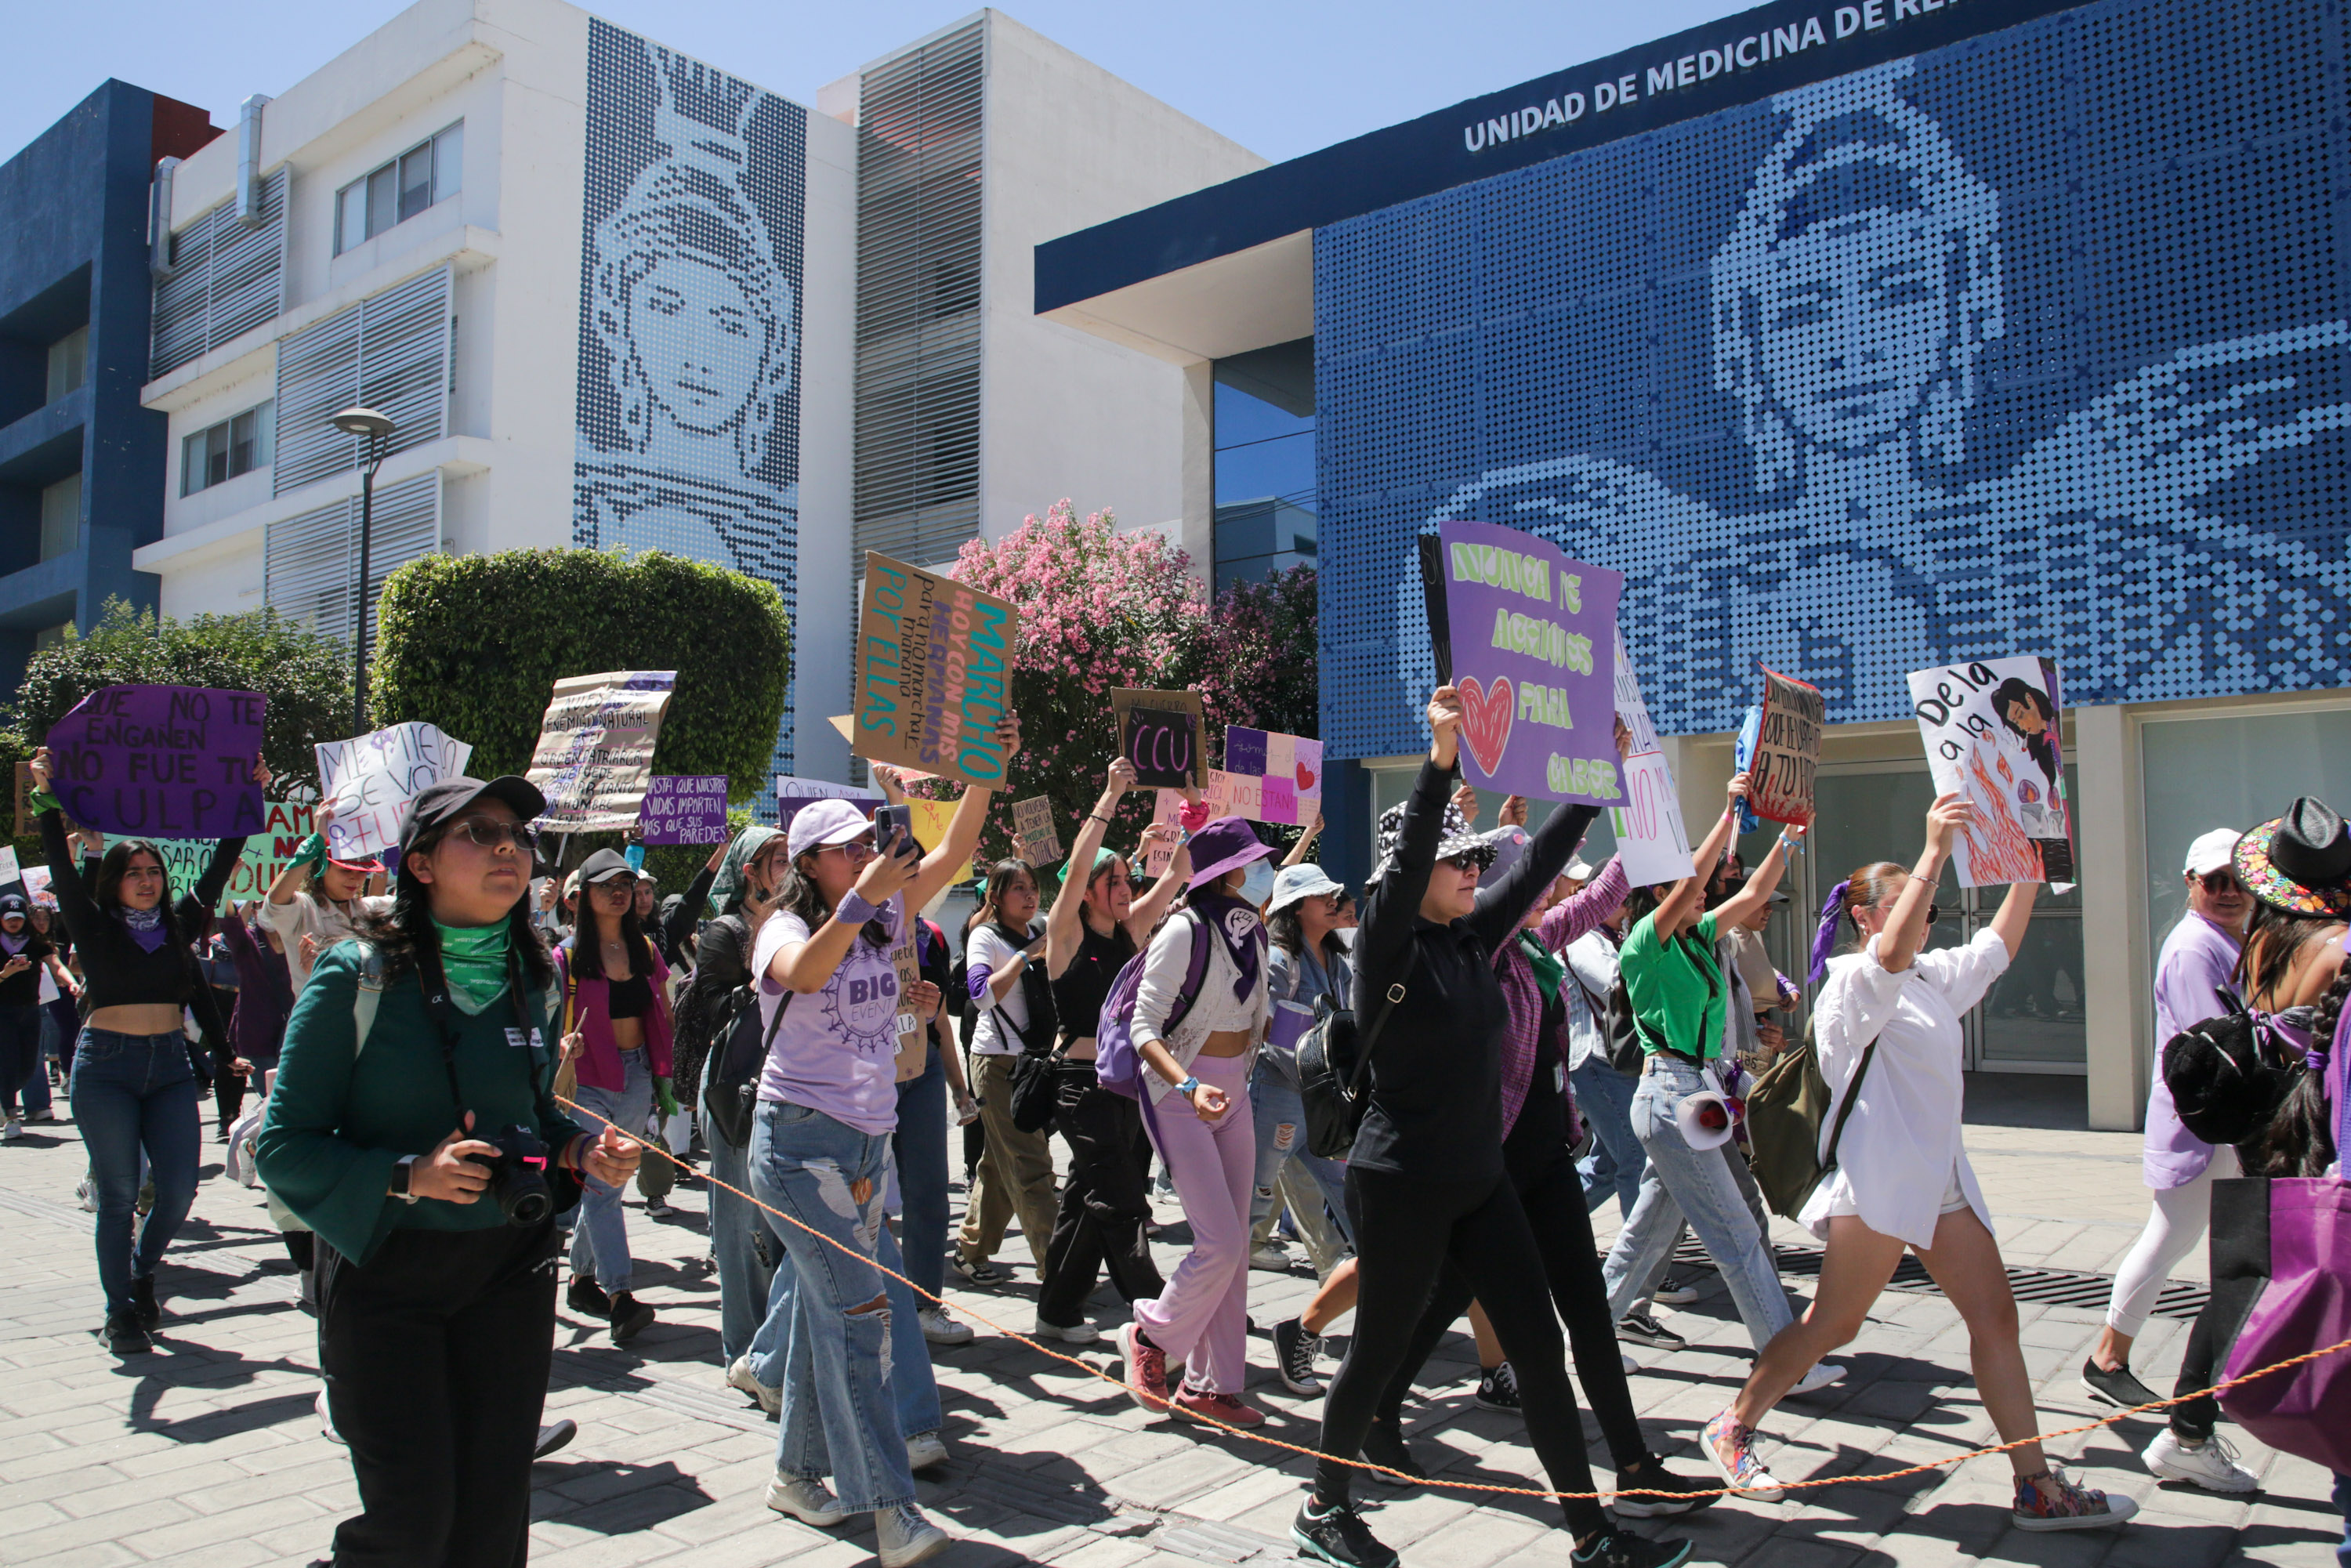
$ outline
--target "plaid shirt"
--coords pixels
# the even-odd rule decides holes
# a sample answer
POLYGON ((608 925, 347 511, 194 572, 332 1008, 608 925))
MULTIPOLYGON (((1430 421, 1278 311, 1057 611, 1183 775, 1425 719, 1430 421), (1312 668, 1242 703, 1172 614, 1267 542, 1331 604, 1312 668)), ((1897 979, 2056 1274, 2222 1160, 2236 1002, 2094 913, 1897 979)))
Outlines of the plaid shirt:
MULTIPOLYGON (((1510 1009, 1501 1064, 1502 1131, 1507 1139, 1525 1102, 1537 1058, 1544 1000, 1531 966, 1516 937, 1498 948, 1493 966, 1510 1009)), ((1544 946, 1556 954, 1599 925, 1625 902, 1630 887, 1618 858, 1613 857, 1589 884, 1546 913, 1531 929, 1544 946)), ((1553 1044, 1562 1064, 1569 1059, 1569 1049, 1563 1020, 1553 1044)), ((1568 1098, 1571 1129, 1575 1124, 1572 1095, 1568 1098)), ((1574 984, 1571 975, 1562 984, 1574 984)))

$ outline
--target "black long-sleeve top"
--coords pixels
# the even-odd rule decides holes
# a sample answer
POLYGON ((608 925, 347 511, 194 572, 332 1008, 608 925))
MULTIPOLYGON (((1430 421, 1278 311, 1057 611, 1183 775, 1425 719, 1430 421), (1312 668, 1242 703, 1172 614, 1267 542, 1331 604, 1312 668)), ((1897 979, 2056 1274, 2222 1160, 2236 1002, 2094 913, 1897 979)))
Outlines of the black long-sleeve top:
POLYGON ((728 1016, 729 998, 749 981, 754 950, 751 928, 739 912, 718 916, 704 926, 697 941, 695 967, 674 1009, 673 1037, 673 1090, 682 1103, 695 1107, 709 1053, 716 1043, 717 1031, 728 1016))
POLYGON ((696 877, 661 931, 662 956, 665 963, 674 969, 681 966, 683 944, 686 937, 693 935, 716 875, 716 869, 705 867, 696 877))
POLYGON ((1562 805, 1552 812, 1517 862, 1493 885, 1480 889, 1471 915, 1440 925, 1418 912, 1435 861, 1456 773, 1425 759, 1404 810, 1395 865, 1365 896, 1355 948, 1355 1017, 1365 1030, 1376 1019, 1391 986, 1401 980, 1405 992, 1372 1051, 1370 1105, 1350 1155, 1351 1166, 1435 1180, 1493 1180, 1503 1175, 1500 1067, 1509 1006, 1492 967, 1492 956, 1566 864, 1599 809, 1591 805, 1562 805))

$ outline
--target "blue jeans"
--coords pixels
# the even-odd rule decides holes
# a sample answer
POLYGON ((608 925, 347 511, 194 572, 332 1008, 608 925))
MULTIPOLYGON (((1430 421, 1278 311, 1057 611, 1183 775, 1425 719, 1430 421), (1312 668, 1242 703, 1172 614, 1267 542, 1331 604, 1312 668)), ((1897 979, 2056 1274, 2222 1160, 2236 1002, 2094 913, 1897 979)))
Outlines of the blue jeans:
MULTIPOLYGON (((622 1189, 589 1176, 573 1229, 570 1267, 573 1276, 593 1275, 598 1284, 609 1293, 628 1291, 632 1270, 622 1204, 622 1189)), ((580 1085, 575 1097, 581 1107, 609 1119, 626 1135, 641 1136, 652 1107, 652 1079, 643 1049, 619 1052, 623 1070, 623 1084, 618 1091, 580 1085)), ((603 1125, 590 1117, 584 1124, 588 1130, 601 1132, 603 1125)))
POLYGON ((1675 1121, 1677 1105, 1705 1084, 1696 1066, 1678 1057, 1653 1057, 1632 1098, 1630 1125, 1650 1162, 1635 1205, 1602 1270, 1612 1316, 1620 1318, 1650 1290, 1667 1261, 1685 1219, 1715 1260, 1758 1352, 1794 1319, 1761 1223, 1748 1196, 1751 1177, 1742 1185, 1743 1159, 1731 1142, 1708 1152, 1691 1149, 1675 1121))
POLYGON ((21 1109, 32 1110, 30 1089, 37 1080, 41 1090, 39 1109, 47 1109, 48 1100, 46 1072, 41 1052, 43 1010, 37 1005, 0 1008, 0 1107, 9 1118, 19 1115, 21 1093, 25 1102, 21 1109))
POLYGON ((932 1040, 924 1073, 898 1085, 898 1124, 891 1140, 899 1183, 906 1276, 933 1297, 942 1296, 948 1222, 948 1176, 946 1076, 935 1040, 932 1040))
POLYGON ((790 1285, 779 1267, 778 1292, 762 1335, 780 1328, 785 1338, 778 1472, 808 1479, 830 1472, 841 1507, 851 1512, 875 1511, 915 1498, 897 1405, 898 1385, 911 1377, 928 1383, 928 1355, 902 1286, 894 1295, 877 1265, 894 1268, 900 1260, 884 1222, 889 1136, 864 1134, 809 1106, 762 1100, 758 1110, 750 1154, 753 1190, 760 1201, 798 1223, 762 1216, 789 1254, 790 1285), (859 1203, 851 1190, 860 1179, 872 1183, 868 1197, 859 1203))
POLYGON ((717 1183, 746 1192, 752 1191, 748 1149, 730 1145, 705 1109, 701 1113, 705 1139, 709 1154, 708 1218, 711 1250, 717 1268, 720 1291, 722 1360, 726 1366, 751 1351, 768 1305, 775 1270, 758 1255, 764 1220, 755 1207, 717 1183))
POLYGON ((145 1037, 86 1028, 80 1035, 72 1085, 72 1109, 88 1153, 99 1197, 96 1239, 99 1280, 110 1312, 130 1310, 131 1281, 151 1276, 192 1205, 197 1183, 202 1085, 193 1072, 187 1039, 179 1030, 145 1037), (157 1187, 153 1207, 132 1236, 142 1152, 157 1187))
POLYGON ((1352 1246, 1353 1236, 1345 1202, 1345 1166, 1312 1155, 1306 1146, 1304 1113, 1300 1092, 1261 1057, 1253 1070, 1249 1083, 1256 1137, 1255 1179, 1250 1215, 1252 1235, 1272 1209, 1276 1199, 1275 1186, 1286 1161, 1294 1159, 1313 1179, 1341 1235, 1352 1246))
POLYGON ((1633 1131, 1629 1112, 1637 1082, 1617 1071, 1596 1053, 1572 1071, 1571 1082, 1576 1108, 1593 1133, 1593 1146, 1576 1166, 1585 1189, 1588 1211, 1595 1211, 1613 1196, 1617 1199, 1623 1218, 1631 1218, 1648 1159, 1633 1131))

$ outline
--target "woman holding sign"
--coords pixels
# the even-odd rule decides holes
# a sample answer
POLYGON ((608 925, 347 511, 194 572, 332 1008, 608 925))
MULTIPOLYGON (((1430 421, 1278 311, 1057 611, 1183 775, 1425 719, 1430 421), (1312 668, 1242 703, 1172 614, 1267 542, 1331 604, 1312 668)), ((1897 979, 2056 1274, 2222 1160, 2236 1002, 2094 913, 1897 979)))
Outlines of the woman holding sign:
MULTIPOLYGON (((927 1355, 919 1330, 893 1338, 893 1324, 911 1328, 912 1302, 896 1307, 885 1269, 903 1274, 904 1263, 884 1220, 891 1136, 896 1124, 896 1052, 909 1014, 916 1028, 938 1009, 938 988, 920 982, 902 997, 892 956, 913 912, 946 889, 976 850, 993 789, 967 787, 941 844, 922 855, 900 818, 884 843, 854 804, 826 799, 797 811, 787 832, 789 869, 776 909, 758 932, 753 967, 768 1045, 749 1152, 753 1191, 760 1202, 799 1222, 767 1221, 795 1268, 796 1302, 784 1380, 777 1473, 766 1497, 769 1508, 826 1529, 858 1512, 872 1512, 883 1568, 903 1568, 946 1548, 950 1538, 916 1510, 911 1462, 937 1463, 946 1456, 935 1435, 902 1431, 893 1384, 914 1375, 900 1360, 927 1355), (828 1462, 838 1495, 822 1483, 828 1462), (917 1461, 911 1440, 927 1437, 917 1461)), ((995 732, 1007 763, 1019 752, 1018 719, 1006 714, 995 732)))
MULTIPOLYGON (((173 904, 162 852, 144 839, 120 839, 105 852, 93 883, 85 888, 78 862, 68 845, 59 802, 50 792, 50 753, 44 746, 32 758, 33 796, 56 897, 83 967, 86 1012, 76 1051, 71 1099, 98 1191, 97 1251, 108 1314, 99 1334, 116 1354, 148 1352, 160 1317, 153 1271, 192 1204, 197 1180, 203 1084, 182 1020, 183 1009, 193 1008, 214 1056, 214 1071, 250 1071, 250 1063, 232 1058, 210 991, 197 970, 189 944, 216 906, 244 850, 244 836, 221 840, 197 886, 173 904), (155 1187, 154 1203, 134 1238, 132 1221, 143 1153, 155 1187)), ((266 789, 270 771, 256 758, 252 778, 266 789)))

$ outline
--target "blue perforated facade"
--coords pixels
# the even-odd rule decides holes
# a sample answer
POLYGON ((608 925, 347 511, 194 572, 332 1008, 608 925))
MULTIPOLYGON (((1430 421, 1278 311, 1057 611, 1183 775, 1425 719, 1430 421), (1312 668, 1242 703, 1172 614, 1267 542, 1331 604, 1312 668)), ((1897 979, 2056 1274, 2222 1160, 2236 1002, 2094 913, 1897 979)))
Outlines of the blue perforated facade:
POLYGON ((1323 602, 1323 737, 1336 758, 1416 751, 1430 669, 1411 538, 1444 516, 1514 523, 1626 574, 1625 628, 1658 727, 1677 734, 1729 729, 1755 695, 1758 661, 1819 685, 1834 723, 1907 716, 1904 673, 1950 658, 2016 652, 2055 655, 2074 705, 2351 686, 2351 559, 2345 524, 2350 297, 2344 16, 2325 0, 2102 0, 1320 227, 1315 233, 1316 396, 1323 602))

